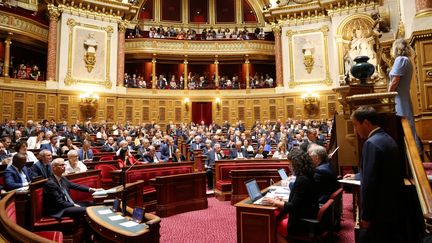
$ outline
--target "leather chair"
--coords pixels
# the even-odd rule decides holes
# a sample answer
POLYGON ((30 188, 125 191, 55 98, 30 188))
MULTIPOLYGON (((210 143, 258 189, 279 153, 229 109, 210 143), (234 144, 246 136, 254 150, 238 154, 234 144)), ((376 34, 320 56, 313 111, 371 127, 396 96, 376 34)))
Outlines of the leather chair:
POLYGON ((63 217, 58 220, 52 217, 43 215, 44 210, 43 209, 43 188, 44 184, 48 181, 48 179, 44 179, 30 184, 29 188, 31 200, 31 205, 30 226, 33 231, 37 231, 42 230, 42 231, 49 230, 56 230, 72 234, 74 227, 74 222, 72 218, 68 217, 63 217))
POLYGON ((101 186, 106 189, 112 187, 112 178, 110 174, 110 170, 111 171, 117 170, 117 167, 111 164, 99 164, 95 165, 95 170, 101 170, 101 186))
MULTIPOLYGON (((15 196, 15 192, 10 192, 0 203, 0 227, 3 235, 11 242, 56 242, 60 243, 63 242, 63 233, 60 231, 51 231, 31 232, 25 229, 18 225, 16 221, 17 215, 16 216, 15 196)), ((18 217, 24 217, 24 215, 18 215, 18 217)))

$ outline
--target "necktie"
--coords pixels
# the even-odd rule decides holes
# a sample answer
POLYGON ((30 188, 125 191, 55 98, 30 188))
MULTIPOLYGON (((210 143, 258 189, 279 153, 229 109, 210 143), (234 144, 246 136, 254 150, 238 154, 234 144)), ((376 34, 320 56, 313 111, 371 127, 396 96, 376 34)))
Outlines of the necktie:
POLYGON ((48 164, 46 165, 45 166, 45 178, 49 178, 50 177, 50 173, 49 166, 48 164))
POLYGON ((216 160, 215 158, 216 161, 220 160, 220 154, 216 154, 216 160))
POLYGON ((87 156, 87 152, 85 151, 83 156, 84 160, 88 158, 87 156))
POLYGON ((170 145, 169 150, 169 156, 171 159, 172 155, 172 147, 170 145))
POLYGON ((66 201, 71 202, 69 203, 75 204, 71 197, 70 196, 68 192, 64 186, 61 180, 60 181, 60 185, 62 189, 65 196, 66 201))
POLYGON ((243 154, 240 152, 242 151, 238 151, 238 153, 237 157, 239 158, 243 158, 243 154))

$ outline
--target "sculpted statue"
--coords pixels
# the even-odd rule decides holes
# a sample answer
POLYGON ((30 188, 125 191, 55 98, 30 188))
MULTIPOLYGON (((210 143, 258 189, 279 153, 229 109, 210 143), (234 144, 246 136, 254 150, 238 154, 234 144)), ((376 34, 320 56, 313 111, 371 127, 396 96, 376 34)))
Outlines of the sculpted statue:
POLYGON ((374 44, 375 40, 374 35, 367 37, 365 32, 361 29, 354 29, 353 37, 349 45, 349 49, 344 57, 344 61, 345 75, 348 75, 353 64, 353 60, 358 56, 368 56, 369 60, 368 62, 372 64, 376 67, 377 65, 377 55, 374 49, 374 44))

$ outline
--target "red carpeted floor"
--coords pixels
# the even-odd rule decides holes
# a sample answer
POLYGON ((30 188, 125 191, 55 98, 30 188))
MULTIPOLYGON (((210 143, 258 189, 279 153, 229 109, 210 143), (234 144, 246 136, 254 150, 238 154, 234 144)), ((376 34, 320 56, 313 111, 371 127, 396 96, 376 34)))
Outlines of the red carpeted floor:
MULTIPOLYGON (((208 200, 208 208, 204 210, 194 211, 176 215, 166 218, 162 218, 160 231, 162 243, 203 243, 207 242, 224 243, 232 243, 236 242, 236 218, 235 207, 230 205, 230 201, 221 202, 211 196, 208 200)), ((344 209, 342 219, 341 230, 336 233, 336 243, 349 243, 354 242, 354 226, 352 210, 352 194, 344 193, 343 198, 344 209)))

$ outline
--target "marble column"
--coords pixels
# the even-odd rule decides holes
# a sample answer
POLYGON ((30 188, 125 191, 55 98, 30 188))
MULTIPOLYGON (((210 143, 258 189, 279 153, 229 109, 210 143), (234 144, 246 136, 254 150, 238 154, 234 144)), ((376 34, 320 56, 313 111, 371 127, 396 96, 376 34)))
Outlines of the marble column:
POLYGON ((56 7, 50 4, 48 5, 49 25, 48 41, 47 58, 47 62, 46 81, 56 81, 56 71, 57 59, 56 61, 57 55, 57 28, 58 22, 60 15, 60 13, 56 7))
POLYGON ((5 42, 5 50, 4 55, 5 53, 4 59, 3 76, 5 77, 9 77, 10 58, 10 46, 12 43, 12 37, 13 33, 9 32, 6 37, 5 42))
POLYGON ((419 15, 429 14, 428 15, 432 13, 432 0, 417 0, 415 1, 416 7, 416 13, 417 17, 419 15))
POLYGON ((185 57, 184 62, 184 89, 188 89, 188 62, 187 57, 185 57))
POLYGON ((217 56, 216 56, 214 61, 215 69, 215 74, 214 72, 215 79, 214 81, 216 88, 219 88, 219 62, 217 58, 219 57, 217 56))
POLYGON ((156 65, 157 61, 155 55, 153 55, 152 62, 152 89, 155 89, 156 87, 157 78, 156 73, 156 65))
POLYGON ((249 89, 250 87, 250 61, 248 56, 246 56, 245 63, 245 67, 246 71, 245 69, 246 83, 246 89, 249 89))
POLYGON ((127 23, 124 21, 122 21, 118 23, 118 46, 117 67, 117 86, 123 87, 124 85, 125 62, 125 34, 127 26, 127 23))
POLYGON ((282 87, 283 85, 283 75, 282 56, 282 52, 281 33, 281 27, 279 26, 274 26, 273 29, 275 41, 275 55, 276 81, 277 87, 282 87))

